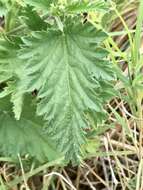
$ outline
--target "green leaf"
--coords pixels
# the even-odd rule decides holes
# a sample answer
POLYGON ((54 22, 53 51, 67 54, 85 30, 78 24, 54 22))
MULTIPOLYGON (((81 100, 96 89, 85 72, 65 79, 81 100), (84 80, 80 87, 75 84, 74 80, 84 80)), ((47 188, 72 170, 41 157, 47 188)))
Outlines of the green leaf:
POLYGON ((23 96, 21 91, 20 90, 20 85, 18 89, 17 88, 17 79, 22 76, 24 64, 18 57, 17 55, 17 51, 19 50, 21 42, 19 39, 15 38, 14 37, 13 41, 2 39, 0 39, 0 83, 1 83, 5 82, 5 86, 7 86, 1 91, 0 96, 0 98, 2 98, 10 94, 12 94, 11 98, 11 102, 13 102, 13 110, 15 114, 15 118, 18 119, 19 119, 22 111, 22 104, 23 96))
POLYGON ((30 30, 38 31, 39 30, 45 30, 47 29, 47 25, 42 19, 36 11, 34 10, 33 9, 31 6, 26 6, 23 10, 22 8, 21 14, 21 18, 22 22, 23 22, 27 25, 30 30))
POLYGON ((51 4, 57 2, 57 0, 24 0, 26 4, 27 3, 29 5, 30 5, 36 8, 36 10, 41 10, 45 12, 47 12, 49 9, 51 4))
POLYGON ((84 116, 84 112, 89 109, 98 113, 103 112, 103 101, 104 97, 101 99, 99 92, 100 84, 100 80, 104 80, 109 81, 113 80, 113 73, 112 68, 105 56, 107 54, 104 49, 100 47, 100 43, 106 38, 106 34, 102 31, 98 30, 88 23, 84 25, 78 22, 73 23, 68 20, 64 29, 64 34, 60 31, 50 30, 46 32, 33 32, 32 37, 24 38, 25 47, 21 52, 20 58, 27 62, 27 66, 24 72, 26 76, 21 80, 27 81, 27 89, 24 85, 25 92, 31 92, 37 88, 38 92, 37 98, 39 99, 37 110, 37 115, 44 115, 44 118, 47 122, 45 131, 48 133, 56 143, 59 150, 65 153, 67 160, 79 161, 83 153, 82 146, 85 142, 86 127, 88 128, 86 120, 84 116))
POLYGON ((35 112, 34 106, 31 105, 31 101, 27 96, 25 103, 25 107, 27 107, 23 109, 23 113, 21 119, 18 121, 16 121, 10 111, 11 111, 11 105, 9 102, 9 98, 5 98, 0 100, 0 151, 1 155, 6 156, 10 156, 16 159, 18 154, 22 156, 28 155, 35 158, 40 162, 43 162, 49 160, 53 160, 60 156, 56 150, 55 152, 55 149, 53 145, 51 145, 50 139, 47 139, 47 135, 46 137, 42 131, 42 127, 43 123, 41 119, 39 118, 35 118, 34 114, 35 112))
POLYGON ((109 8, 107 2, 106 2, 103 0, 95 0, 93 1, 85 1, 87 2, 83 1, 82 2, 80 1, 81 2, 78 1, 69 3, 69 4, 66 9, 68 11, 66 12, 73 13, 80 13, 94 11, 107 12, 105 11, 109 10, 109 8))
POLYGON ((15 115, 15 119, 18 120, 19 120, 22 112, 23 101, 24 97, 23 94, 19 93, 21 94, 15 92, 15 90, 12 94, 11 99, 12 104, 13 102, 13 111, 15 115))
POLYGON ((9 79, 13 77, 16 73, 18 69, 17 64, 19 64, 18 60, 17 59, 17 51, 19 48, 17 44, 4 39, 0 39, 0 83, 1 83, 8 80, 9 79))

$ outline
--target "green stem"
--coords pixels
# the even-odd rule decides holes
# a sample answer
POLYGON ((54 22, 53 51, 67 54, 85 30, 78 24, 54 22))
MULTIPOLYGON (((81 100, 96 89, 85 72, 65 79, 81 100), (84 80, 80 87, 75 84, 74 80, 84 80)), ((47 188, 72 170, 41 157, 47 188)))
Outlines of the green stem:
MULTIPOLYGON (((135 66, 139 64, 140 56, 139 52, 141 43, 141 34, 142 30, 143 18, 143 1, 141 0, 140 1, 139 11, 138 14, 137 25, 135 34, 134 47, 134 62, 135 66)), ((136 89, 137 99, 138 115, 140 117, 141 117, 140 119, 142 119, 142 108, 141 107, 142 97, 140 95, 140 89, 139 91, 137 90, 136 89)))
POLYGON ((15 162, 12 158, 8 157, 0 157, 0 162, 10 162, 14 163, 15 162))
POLYGON ((135 35, 134 48, 134 59, 135 65, 138 64, 139 58, 139 51, 141 43, 141 34, 142 30, 143 18, 143 0, 140 0, 140 4, 139 8, 137 23, 135 35))
POLYGON ((19 11, 19 6, 14 2, 13 2, 10 9, 7 14, 5 18, 5 31, 8 32, 15 27, 16 22, 16 18, 19 11))

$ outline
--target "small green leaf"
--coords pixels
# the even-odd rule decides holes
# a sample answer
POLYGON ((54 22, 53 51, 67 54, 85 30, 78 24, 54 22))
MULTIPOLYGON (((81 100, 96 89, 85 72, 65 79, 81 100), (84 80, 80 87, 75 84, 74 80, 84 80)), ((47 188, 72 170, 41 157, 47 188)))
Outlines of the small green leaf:
POLYGON ((24 62, 20 62, 22 61, 18 58, 17 51, 18 51, 20 47, 19 40, 15 39, 14 42, 3 39, 1 39, 0 42, 0 83, 5 82, 6 86, 0 93, 0 98, 2 98, 10 94, 12 94, 11 100, 13 103, 13 110, 15 114, 15 118, 18 119, 20 119, 20 117, 22 109, 22 104, 23 96, 19 89, 17 89, 17 79, 22 76, 22 69, 24 65, 24 62), (10 79, 10 83, 9 81, 10 79), (18 94, 17 92, 18 90, 18 94))
POLYGON ((72 2, 67 5, 66 11, 70 13, 80 13, 94 11, 107 12, 105 11, 109 10, 109 8, 107 2, 106 2, 103 0, 95 0, 91 1, 87 0, 89 1, 84 2, 86 1, 79 2, 79 1, 72 2))
POLYGON ((41 10, 45 12, 47 12, 49 9, 52 3, 54 3, 58 1, 56 0, 24 0, 25 4, 26 2, 27 4, 32 6, 35 7, 36 10, 41 10))
POLYGON ((23 22, 27 25, 30 30, 38 31, 39 30, 46 30, 47 28, 47 24, 46 24, 35 10, 32 9, 34 8, 30 6, 26 6, 23 10, 22 8, 21 14, 21 18, 22 22, 23 22))

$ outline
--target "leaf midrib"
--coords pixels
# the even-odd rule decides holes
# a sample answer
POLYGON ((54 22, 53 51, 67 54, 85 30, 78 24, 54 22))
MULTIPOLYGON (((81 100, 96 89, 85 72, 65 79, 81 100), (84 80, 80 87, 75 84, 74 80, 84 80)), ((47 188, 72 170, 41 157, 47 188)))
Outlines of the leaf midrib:
POLYGON ((73 111, 73 105, 72 107, 73 103, 71 93, 70 77, 70 71, 69 73, 70 69, 69 67, 70 67, 68 55, 68 36, 64 35, 63 38, 64 38, 63 42, 64 56, 65 63, 66 67, 66 72, 67 86, 68 90, 69 104, 69 110, 71 107, 72 113, 73 111))

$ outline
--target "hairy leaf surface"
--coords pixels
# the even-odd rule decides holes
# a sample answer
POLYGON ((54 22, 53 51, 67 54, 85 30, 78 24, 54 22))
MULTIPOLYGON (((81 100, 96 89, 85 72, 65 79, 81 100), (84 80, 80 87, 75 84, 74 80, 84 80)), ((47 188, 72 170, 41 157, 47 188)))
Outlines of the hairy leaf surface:
POLYGON ((113 79, 113 73, 109 62, 105 59, 107 53, 104 49, 100 47, 100 43, 106 38, 106 34, 104 32, 96 30, 92 25, 88 24, 83 25, 83 24, 77 22, 72 24, 68 21, 64 29, 64 33, 57 31, 50 30, 46 32, 37 32, 33 33, 32 37, 24 38, 25 47, 21 52, 20 58, 25 60, 27 62, 27 66, 25 70, 25 76, 23 80, 27 81, 27 86, 24 92, 28 92, 38 90, 38 96, 39 101, 37 109, 37 115, 44 115, 44 118, 47 122, 46 132, 54 139, 59 149, 65 153, 67 160, 71 160, 74 161, 79 160, 82 153, 82 146, 85 142, 85 129, 88 128, 84 115, 84 112, 89 109, 98 114, 103 111, 102 105, 104 97, 101 100, 99 91, 100 85, 100 80, 104 80, 109 81, 113 79))

